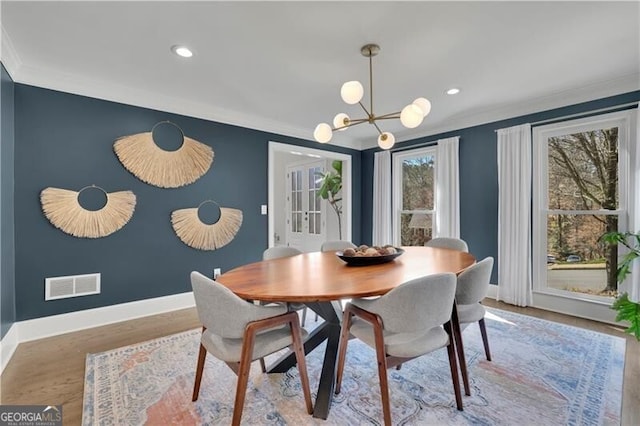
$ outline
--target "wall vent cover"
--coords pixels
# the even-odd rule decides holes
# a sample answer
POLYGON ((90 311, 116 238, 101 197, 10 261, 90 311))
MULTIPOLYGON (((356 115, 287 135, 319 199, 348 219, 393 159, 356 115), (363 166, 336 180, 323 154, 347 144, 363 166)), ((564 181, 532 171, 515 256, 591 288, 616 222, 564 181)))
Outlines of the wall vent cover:
POLYGON ((100 273, 88 274, 71 276, 45 278, 45 300, 52 300, 82 296, 100 293, 100 273))

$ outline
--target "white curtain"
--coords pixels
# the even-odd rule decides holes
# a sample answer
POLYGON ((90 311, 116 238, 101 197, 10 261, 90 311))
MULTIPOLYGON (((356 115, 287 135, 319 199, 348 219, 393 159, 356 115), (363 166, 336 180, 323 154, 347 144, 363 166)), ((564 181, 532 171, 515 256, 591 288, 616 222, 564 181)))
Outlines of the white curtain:
MULTIPOLYGON (((637 110, 635 124, 636 129, 635 134, 630 135, 630 141, 629 141, 631 161, 630 162, 630 192, 631 197, 629 205, 629 230, 636 233, 640 232, 640 139, 640 106, 637 110)), ((627 292, 630 299, 637 302, 640 301, 640 259, 636 259, 632 266, 632 273, 628 275, 626 280, 622 286, 622 290, 627 292)))
POLYGON ((498 130, 497 147, 499 199, 498 214, 498 288, 497 299, 520 306, 527 306, 532 302, 531 269, 531 165, 532 159, 531 126, 527 124, 498 130))
POLYGON ((373 209, 373 230, 372 241, 373 245, 382 246, 388 244, 392 244, 391 202, 391 155, 389 151, 375 152, 374 161, 374 166, 373 209))
POLYGON ((434 232, 434 237, 445 237, 460 238, 459 184, 459 136, 438 140, 436 152, 436 208, 434 232))

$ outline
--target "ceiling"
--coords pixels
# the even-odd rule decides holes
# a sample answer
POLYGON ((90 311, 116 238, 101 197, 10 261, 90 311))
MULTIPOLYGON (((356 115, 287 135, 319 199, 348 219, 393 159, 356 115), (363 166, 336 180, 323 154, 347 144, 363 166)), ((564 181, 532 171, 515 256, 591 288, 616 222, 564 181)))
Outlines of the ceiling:
MULTIPOLYGON (((381 45, 380 54, 373 58, 374 110, 380 114, 395 112, 421 95, 432 101, 432 112, 416 129, 404 129, 397 119, 380 122, 381 130, 393 132, 400 141, 640 89, 640 2, 635 2, 269 2, 55 2, 3 1, 1 5, 2 41, 1 59, 16 82, 192 116, 312 140, 312 131, 319 122, 331 122, 335 113, 344 112, 355 118, 362 116, 358 106, 343 104, 339 92, 343 82, 357 78, 365 87, 364 103, 368 105, 368 60, 360 54, 360 46, 372 42, 381 45), (174 55, 169 47, 184 43, 196 53, 188 61, 174 55), (455 97, 444 93, 453 86, 462 90, 455 97)), ((376 146, 377 131, 365 124, 336 134, 330 143, 360 149, 376 146)))

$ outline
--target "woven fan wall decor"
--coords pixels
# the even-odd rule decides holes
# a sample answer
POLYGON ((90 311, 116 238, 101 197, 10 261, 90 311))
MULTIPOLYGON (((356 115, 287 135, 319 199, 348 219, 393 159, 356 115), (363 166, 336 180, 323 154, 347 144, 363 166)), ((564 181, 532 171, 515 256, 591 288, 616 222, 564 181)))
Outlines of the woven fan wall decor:
POLYGON ((117 231, 127 224, 133 215, 136 203, 136 195, 130 191, 123 191, 108 193, 103 189, 94 185, 82 188, 79 192, 58 188, 48 187, 41 191, 40 198, 43 211, 48 220, 57 228, 70 235, 81 238, 98 238, 107 236, 117 231), (100 189, 106 196, 106 204, 100 209, 96 211, 87 210, 81 206, 78 199, 81 192, 90 188, 100 189))
POLYGON ((155 124, 151 131, 118 138, 114 145, 114 150, 118 158, 125 168, 135 176, 146 183, 163 188, 177 188, 194 182, 205 174, 209 169, 213 161, 214 155, 213 149, 207 145, 185 136, 181 129, 173 123, 166 121, 155 124), (183 143, 177 151, 167 151, 157 146, 153 138, 153 131, 159 124, 169 124, 174 126, 181 132, 183 143))
POLYGON ((221 207, 214 201, 210 200, 206 200, 197 207, 177 210, 172 213, 171 218, 172 225, 174 230, 181 241, 190 247, 201 250, 215 250, 220 248, 232 241, 239 230, 241 226, 243 218, 242 211, 237 209, 221 207), (204 203, 213 203, 219 206, 220 211, 220 215, 219 219, 216 223, 210 224, 203 223, 198 216, 198 211, 204 203))

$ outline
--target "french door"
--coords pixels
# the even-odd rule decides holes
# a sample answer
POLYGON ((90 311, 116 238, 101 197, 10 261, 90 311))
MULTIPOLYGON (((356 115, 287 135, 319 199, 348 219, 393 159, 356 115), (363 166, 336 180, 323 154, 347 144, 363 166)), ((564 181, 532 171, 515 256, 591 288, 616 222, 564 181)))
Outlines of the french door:
POLYGON ((289 166, 286 171, 287 193, 286 201, 287 205, 287 244, 304 252, 318 251, 325 238, 326 230, 325 216, 326 204, 319 195, 319 190, 321 186, 319 174, 323 172, 325 165, 324 161, 315 161, 308 163, 289 166))

